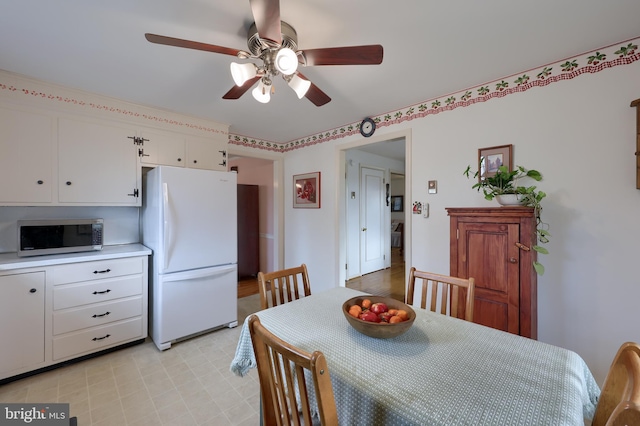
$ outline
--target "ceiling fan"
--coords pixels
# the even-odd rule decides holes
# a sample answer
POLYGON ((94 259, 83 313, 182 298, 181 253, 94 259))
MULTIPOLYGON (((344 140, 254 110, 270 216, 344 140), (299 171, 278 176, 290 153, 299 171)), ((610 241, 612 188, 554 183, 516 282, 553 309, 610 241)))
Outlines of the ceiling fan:
POLYGON ((298 50, 297 33, 293 27, 280 19, 280 7, 279 0, 249 0, 255 22, 249 28, 247 42, 249 52, 241 50, 204 43, 147 33, 145 37, 149 42, 235 56, 241 59, 262 59, 262 66, 251 62, 245 63, 231 63, 231 73, 236 85, 224 95, 222 99, 238 99, 259 81, 252 94, 256 100, 265 103, 269 102, 271 93, 274 93, 273 78, 280 75, 296 93, 299 99, 304 96, 317 106, 322 106, 332 99, 297 70, 298 66, 349 65, 366 65, 381 64, 383 57, 383 47, 379 45, 368 45, 298 50))

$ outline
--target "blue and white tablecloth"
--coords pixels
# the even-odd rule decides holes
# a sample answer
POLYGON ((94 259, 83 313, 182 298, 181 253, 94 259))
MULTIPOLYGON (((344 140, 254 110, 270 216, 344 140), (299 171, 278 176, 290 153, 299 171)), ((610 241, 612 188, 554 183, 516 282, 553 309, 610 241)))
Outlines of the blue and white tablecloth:
MULTIPOLYGON (((584 425, 583 418, 592 418, 600 391, 591 373, 581 357, 572 351, 421 309, 416 309, 417 317, 411 329, 401 336, 390 339, 376 339, 360 334, 348 324, 341 310, 344 300, 364 293, 344 288, 335 288, 299 300, 258 312, 258 316, 265 327, 284 340, 306 351, 321 350, 327 358, 338 409, 340 425, 537 425, 584 425)), ((241 377, 256 366, 247 321, 244 322, 231 370, 241 377)))

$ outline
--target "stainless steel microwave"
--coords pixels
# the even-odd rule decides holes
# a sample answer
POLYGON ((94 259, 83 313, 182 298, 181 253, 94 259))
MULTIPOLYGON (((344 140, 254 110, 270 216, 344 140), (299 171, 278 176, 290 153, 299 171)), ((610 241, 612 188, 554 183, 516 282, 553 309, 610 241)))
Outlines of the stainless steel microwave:
POLYGON ((103 246, 103 234, 104 228, 103 219, 72 219, 68 220, 18 220, 18 248, 17 255, 21 257, 30 256, 101 250, 103 246))

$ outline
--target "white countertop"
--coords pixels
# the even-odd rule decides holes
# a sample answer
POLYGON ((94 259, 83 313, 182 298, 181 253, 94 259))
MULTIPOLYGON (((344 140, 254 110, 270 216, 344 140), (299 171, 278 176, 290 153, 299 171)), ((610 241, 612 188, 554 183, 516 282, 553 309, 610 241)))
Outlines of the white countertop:
POLYGON ((119 245, 104 246, 102 250, 96 251, 50 255, 45 255, 29 257, 18 257, 16 253, 0 253, 0 271, 4 271, 18 269, 43 267, 71 263, 102 260, 137 256, 150 255, 152 250, 141 244, 136 243, 119 245))

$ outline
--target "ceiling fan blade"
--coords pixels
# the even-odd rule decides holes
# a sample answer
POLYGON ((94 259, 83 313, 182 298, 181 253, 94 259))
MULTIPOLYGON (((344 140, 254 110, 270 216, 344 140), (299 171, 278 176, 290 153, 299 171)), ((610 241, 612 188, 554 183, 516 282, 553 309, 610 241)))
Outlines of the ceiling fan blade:
MULTIPOLYGON (((312 81, 311 84, 305 96, 308 99, 318 107, 322 106, 331 101, 331 98, 314 84, 312 81)), ((305 80, 310 81, 307 77, 305 77, 302 73, 298 72, 299 77, 305 80)))
POLYGON ((250 0, 250 5, 260 39, 273 44, 277 47, 281 45, 282 41, 280 6, 279 0, 250 0))
POLYGON ((354 46, 330 48, 308 49, 302 50, 298 61, 305 66, 334 65, 372 65, 382 63, 383 57, 383 47, 380 45, 364 45, 360 46, 354 46))
POLYGON ((259 75, 248 80, 241 86, 234 85, 223 97, 223 99, 238 99, 245 93, 261 78, 259 75))
POLYGON ((164 36, 154 34, 146 33, 145 37, 148 41, 153 43, 178 47, 188 48, 192 49, 236 56, 240 50, 214 45, 198 42, 187 40, 164 36))

